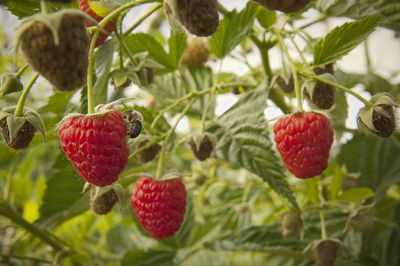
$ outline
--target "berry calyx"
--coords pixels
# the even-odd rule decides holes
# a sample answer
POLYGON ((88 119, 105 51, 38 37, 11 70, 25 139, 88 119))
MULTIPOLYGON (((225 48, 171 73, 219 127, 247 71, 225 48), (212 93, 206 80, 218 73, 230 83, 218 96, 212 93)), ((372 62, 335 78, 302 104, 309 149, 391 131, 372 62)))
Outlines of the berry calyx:
POLYGON ((211 153, 213 149, 213 145, 212 141, 209 136, 205 135, 201 140, 199 144, 193 137, 189 142, 189 144, 191 148, 193 153, 198 160, 203 161, 210 157, 211 153))
POLYGON ((325 116, 319 113, 311 112, 299 112, 289 116, 279 119, 274 126, 274 131, 276 146, 281 156, 289 171, 299 178, 309 178, 319 175, 327 168, 330 149, 333 142, 334 133, 330 126, 330 120, 325 116))
POLYGON ((162 239, 173 236, 180 228, 184 219, 185 211, 186 211, 187 195, 186 189, 180 178, 176 178, 167 180, 157 180, 147 177, 142 177, 138 179, 132 192, 130 202, 136 214, 137 219, 144 229, 155 239, 162 239))

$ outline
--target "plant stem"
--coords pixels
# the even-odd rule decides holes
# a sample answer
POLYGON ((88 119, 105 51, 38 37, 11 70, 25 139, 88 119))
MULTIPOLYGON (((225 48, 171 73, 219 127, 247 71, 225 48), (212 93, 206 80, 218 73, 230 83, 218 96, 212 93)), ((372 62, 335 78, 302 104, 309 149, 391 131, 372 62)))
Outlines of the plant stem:
POLYGON ((12 163, 7 175, 6 186, 5 185, 4 198, 3 196, 4 201, 8 202, 10 199, 10 195, 12 179, 14 172, 15 167, 17 163, 18 159, 14 159, 12 163))
POLYGON ((15 74, 16 78, 20 78, 20 77, 23 73, 29 66, 30 65, 26 64, 24 66, 20 68, 18 72, 15 74))
POLYGON ((16 224, 27 230, 29 232, 48 244, 49 245, 54 249, 57 250, 64 250, 64 247, 59 243, 54 240, 51 236, 49 232, 45 232, 40 228, 30 223, 23 218, 9 205, 5 202, 4 201, 0 201, 0 215, 4 216, 8 218, 16 224))
POLYGON ((302 59, 303 63, 307 66, 309 65, 303 53, 297 43, 294 39, 294 37, 290 34, 286 34, 287 38, 288 36, 289 38, 292 42, 299 54, 302 59))
POLYGON ((319 76, 311 74, 303 73, 301 74, 303 76, 308 78, 315 79, 316 80, 332 86, 342 90, 352 95, 357 98, 361 101, 368 107, 373 107, 373 104, 369 101, 359 94, 341 85, 326 79, 322 78, 319 76))
POLYGON ((204 134, 205 132, 205 124, 207 117, 207 115, 211 106, 211 105, 215 98, 215 94, 216 86, 215 86, 211 88, 211 93, 210 93, 208 101, 206 107, 203 112, 201 122, 201 133, 204 134))
POLYGON ((41 0, 40 4, 41 6, 41 13, 43 14, 47 14, 48 12, 48 6, 46 0, 41 0))
POLYGON ((88 107, 88 115, 95 112, 94 108, 93 81, 92 77, 94 70, 94 50, 96 41, 100 32, 106 24, 112 20, 113 18, 117 16, 122 12, 132 7, 147 3, 159 2, 162 0, 144 0, 138 1, 130 2, 120 7, 109 14, 105 17, 99 22, 92 38, 89 50, 89 61, 87 81, 87 85, 88 107))
POLYGON ((175 131, 176 128, 180 121, 185 115, 189 110, 192 105, 196 101, 197 97, 196 97, 191 100, 182 112, 173 126, 168 133, 163 143, 157 168, 156 179, 160 179, 162 175, 162 171, 164 162, 164 157, 167 145, 170 138, 175 131))
POLYGON ((273 29, 273 30, 277 37, 279 42, 282 49, 286 55, 286 56, 289 61, 291 70, 293 76, 295 91, 298 107, 300 111, 304 111, 302 104, 302 98, 301 91, 299 86, 298 79, 297 70, 293 60, 291 57, 287 47, 282 37, 279 29, 273 29))
POLYGON ((34 84, 39 76, 39 73, 36 73, 34 77, 31 80, 22 93, 18 102, 17 107, 14 114, 17 117, 21 117, 23 114, 23 108, 28 94, 31 88, 34 84))
POLYGON ((5 258, 5 259, 12 258, 20 260, 28 260, 33 262, 42 263, 52 264, 53 266, 53 262, 43 259, 34 257, 26 256, 11 254, 4 254, 0 253, 0 257, 5 258))
POLYGON ((155 137, 150 141, 149 141, 142 147, 136 150, 132 153, 129 155, 129 159, 133 158, 134 157, 139 153, 140 153, 148 148, 152 145, 156 143, 157 143, 164 138, 165 138, 166 134, 163 134, 165 135, 155 137))
POLYGON ((369 45, 368 40, 367 38, 364 42, 365 56, 366 57, 367 69, 368 73, 373 73, 373 69, 370 56, 369 51, 369 45))
POLYGON ((325 222, 323 211, 320 208, 319 213, 320 217, 321 231, 321 237, 323 240, 327 238, 327 236, 325 222))
POLYGON ((328 16, 324 15, 321 16, 315 20, 300 27, 299 29, 304 29, 308 27, 318 23, 328 18, 328 16))
POLYGON ((203 95, 211 92, 211 89, 207 89, 199 92, 195 92, 193 91, 182 97, 183 98, 178 99, 173 103, 171 105, 160 111, 153 121, 150 128, 153 130, 159 119, 167 112, 171 110, 177 106, 178 105, 186 101, 195 96, 201 96, 203 95))
POLYGON ((162 7, 162 3, 158 3, 151 9, 147 12, 133 25, 127 30, 125 32, 123 35, 123 37, 127 36, 128 35, 137 27, 146 19, 160 8, 162 7))

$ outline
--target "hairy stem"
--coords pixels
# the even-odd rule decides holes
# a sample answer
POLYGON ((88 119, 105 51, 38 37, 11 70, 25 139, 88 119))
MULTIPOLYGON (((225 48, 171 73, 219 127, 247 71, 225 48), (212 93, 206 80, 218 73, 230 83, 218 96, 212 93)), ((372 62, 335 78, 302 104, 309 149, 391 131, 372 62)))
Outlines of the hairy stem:
POLYGON ((316 75, 306 73, 302 73, 303 76, 309 78, 319 81, 337 88, 346 92, 352 95, 357 98, 361 101, 367 106, 369 107, 373 107, 373 104, 362 96, 356 92, 349 89, 341 85, 316 75))
POLYGON ((298 107, 300 111, 304 111, 302 104, 302 100, 301 89, 299 86, 297 71, 295 64, 292 58, 291 57, 287 47, 283 39, 279 29, 275 29, 273 30, 277 37, 281 47, 289 61, 290 66, 293 77, 294 82, 295 92, 297 100, 298 107))
POLYGON ((160 154, 160 158, 159 159, 157 168, 156 179, 160 179, 162 175, 163 166, 164 162, 164 157, 166 149, 168 142, 175 130, 180 121, 186 114, 195 101, 196 101, 197 97, 195 97, 190 101, 182 112, 173 126, 169 131, 168 134, 164 140, 160 154))
POLYGON ((14 114, 17 117, 21 117, 23 114, 23 110, 25 102, 31 88, 34 84, 39 76, 39 73, 36 73, 34 77, 31 80, 22 93, 18 102, 17 107, 14 114))

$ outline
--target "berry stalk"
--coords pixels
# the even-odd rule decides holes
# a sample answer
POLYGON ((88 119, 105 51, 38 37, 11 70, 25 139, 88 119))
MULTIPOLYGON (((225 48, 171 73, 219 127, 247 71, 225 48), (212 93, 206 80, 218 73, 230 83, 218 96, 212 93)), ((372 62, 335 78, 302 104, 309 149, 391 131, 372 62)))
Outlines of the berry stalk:
POLYGON ((39 76, 39 73, 36 73, 35 75, 29 83, 22 93, 17 105, 17 107, 14 114, 16 118, 17 117, 21 117, 23 113, 23 108, 28 94, 31 88, 34 84, 39 76))
POLYGON ((19 69, 19 70, 15 75, 16 78, 20 78, 20 77, 23 73, 29 66, 30 65, 26 64, 24 66, 19 69))
POLYGON ((167 144, 170 138, 175 131, 176 128, 181 119, 182 119, 189 110, 190 108, 197 99, 197 97, 196 97, 192 99, 182 112, 173 126, 170 130, 164 141, 160 154, 160 158, 159 159, 157 168, 156 179, 160 179, 162 175, 162 170, 164 161, 164 157, 167 144))
POLYGON ((324 239, 322 240, 327 239, 326 227, 325 222, 324 215, 322 210, 319 210, 320 219, 321 231, 321 238, 324 239))
POLYGON ((293 60, 290 55, 287 47, 280 33, 279 29, 274 28, 273 30, 277 37, 279 42, 282 49, 286 55, 286 56, 289 61, 291 70, 293 76, 295 91, 296 96, 299 110, 304 111, 302 104, 302 97, 301 90, 299 86, 298 79, 297 70, 293 60))
POLYGON ((128 35, 136 28, 146 19, 160 8, 162 7, 162 3, 158 3, 160 4, 157 4, 143 15, 140 19, 127 30, 125 32, 123 35, 124 37, 128 35))
POLYGON ((43 14, 47 14, 48 12, 48 5, 46 0, 41 0, 40 4, 41 8, 41 13, 43 14))
POLYGON ((357 98, 364 103, 367 107, 372 108, 373 106, 373 104, 362 96, 356 92, 353 91, 341 85, 318 76, 312 74, 302 73, 303 76, 319 81, 337 88, 342 90, 352 95, 357 98))

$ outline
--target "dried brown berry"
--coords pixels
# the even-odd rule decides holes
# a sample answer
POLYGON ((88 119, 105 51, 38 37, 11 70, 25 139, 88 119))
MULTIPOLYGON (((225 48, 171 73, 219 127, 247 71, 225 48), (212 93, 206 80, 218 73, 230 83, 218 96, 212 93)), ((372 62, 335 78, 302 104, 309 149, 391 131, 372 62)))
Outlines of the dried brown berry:
POLYGON ((118 196, 114 190, 115 189, 111 189, 106 192, 103 193, 95 198, 96 189, 97 188, 93 186, 91 189, 90 194, 90 198, 91 198, 90 202, 90 206, 93 211, 97 214, 102 215, 109 213, 112 209, 118 200, 118 196))
POLYGON ((153 83, 155 75, 155 71, 154 68, 147 67, 145 68, 146 72, 146 79, 147 85, 151 85, 153 83))
POLYGON ((340 244, 338 242, 331 240, 324 240, 320 242, 313 248, 313 255, 316 261, 319 266, 332 266, 334 263, 336 259, 338 252, 340 248, 340 244))
POLYGON ((213 149, 213 144, 210 138, 206 135, 205 135, 201 141, 199 145, 197 145, 197 144, 193 138, 189 141, 189 144, 193 152, 193 153, 198 160, 203 161, 210 157, 211 153, 213 149))
POLYGON ((59 90, 64 91, 71 91, 84 85, 86 81, 88 62, 89 37, 84 24, 84 18, 80 15, 65 14, 56 12, 46 15, 42 19, 50 21, 59 19, 60 23, 59 27, 55 28, 57 34, 53 34, 49 26, 39 21, 36 21, 21 32, 20 39, 21 48, 29 64, 55 87, 59 90), (58 36, 58 43, 54 36, 58 36))
POLYGON ((200 36, 209 36, 215 33, 218 27, 219 23, 218 4, 217 0, 176 0, 176 8, 175 12, 178 19, 189 32, 195 35, 200 36))
POLYGON ((299 236, 301 232, 303 222, 300 213, 295 211, 287 211, 282 214, 280 218, 280 228, 282 235, 285 239, 295 238, 299 236))
POLYGON ((370 210, 360 210, 354 215, 350 217, 349 224, 351 228, 352 228, 357 232, 363 233, 364 234, 368 234, 372 231, 374 223, 374 215, 372 211, 370 210))
MULTIPOLYGON (((143 162, 145 163, 154 160, 157 155, 161 149, 161 145, 160 145, 156 143, 156 144, 151 145, 150 147, 141 152, 137 154, 138 159, 143 162)), ((148 141, 141 141, 137 143, 135 147, 138 149, 144 146, 145 146, 148 141)))
MULTIPOLYGON (((304 93, 305 97, 311 101, 316 106, 321 109, 330 109, 333 105, 335 101, 335 92, 334 87, 328 84, 318 81, 317 81, 315 86, 312 91, 312 95, 311 97, 309 93, 305 88, 304 93)), ((314 72, 318 75, 325 74, 323 73, 328 73, 333 74, 333 64, 329 64, 322 68, 318 67, 314 69, 314 72)))
POLYGON ((198 67, 202 66, 208 61, 210 54, 210 52, 208 48, 206 43, 202 39, 194 37, 191 37, 187 39, 187 47, 184 53, 181 63, 183 66, 194 67, 198 67))
POLYGON ((376 130, 375 132, 378 136, 386 138, 391 136, 395 130, 396 127, 394 109, 393 111, 393 106, 388 104, 381 104, 374 107, 372 122, 376 130))
POLYGON ((24 124, 23 125, 19 130, 16 135, 11 141, 9 133, 9 128, 7 122, 7 118, 3 118, 0 122, 1 133, 3 140, 10 148, 18 150, 27 148, 32 140, 37 129, 31 124, 27 121, 26 120, 24 124))
POLYGON ((312 0, 283 0, 285 1, 279 0, 251 0, 259 4, 269 10, 279 10, 286 13, 292 13, 300 11, 306 7, 311 1, 312 0))

